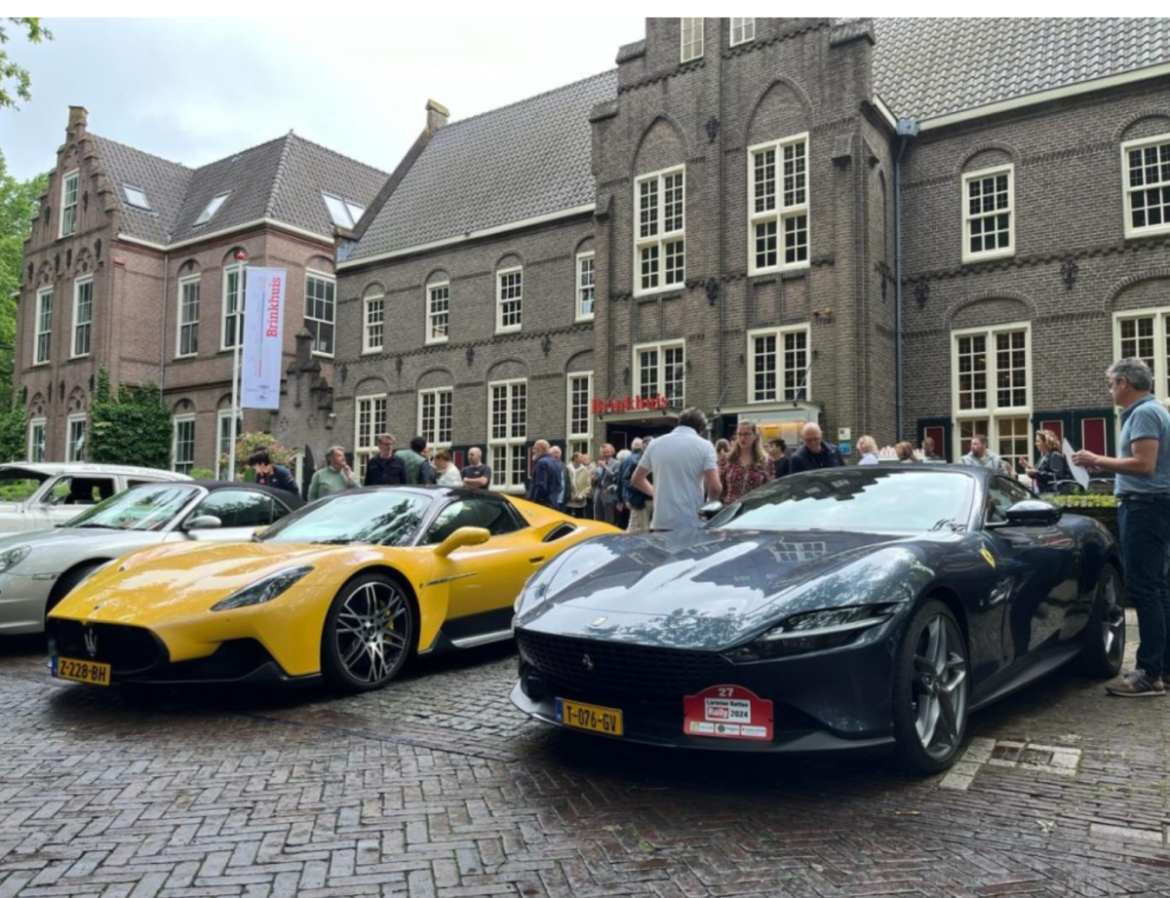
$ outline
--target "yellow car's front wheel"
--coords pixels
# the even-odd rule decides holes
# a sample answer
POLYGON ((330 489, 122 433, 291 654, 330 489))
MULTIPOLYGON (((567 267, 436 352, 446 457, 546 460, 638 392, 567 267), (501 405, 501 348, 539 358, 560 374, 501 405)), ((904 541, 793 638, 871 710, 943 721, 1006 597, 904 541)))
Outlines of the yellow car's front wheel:
POLYGON ((403 586, 392 578, 382 574, 370 574, 353 579, 345 585, 332 602, 324 627, 322 649, 322 672, 326 680, 335 687, 348 692, 365 692, 382 687, 396 676, 407 659, 416 639, 417 621, 412 603, 403 586))

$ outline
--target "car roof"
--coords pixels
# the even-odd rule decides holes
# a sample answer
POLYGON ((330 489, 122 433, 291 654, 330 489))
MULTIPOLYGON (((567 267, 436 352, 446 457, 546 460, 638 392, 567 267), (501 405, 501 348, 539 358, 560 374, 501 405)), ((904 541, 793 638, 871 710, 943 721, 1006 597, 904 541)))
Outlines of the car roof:
POLYGON ((119 474, 129 476, 150 477, 159 481, 191 481, 190 476, 176 472, 153 468, 136 466, 100 464, 82 462, 68 463, 60 463, 42 462, 38 463, 22 462, 0 464, 0 471, 9 470, 23 470, 50 476, 65 473, 88 474, 119 474))
POLYGON ((407 492, 434 498, 467 498, 471 497, 496 499, 502 501, 507 500, 505 494, 493 492, 489 490, 461 487, 456 487, 433 485, 375 485, 333 492, 327 498, 342 495, 350 495, 380 491, 390 491, 407 492))

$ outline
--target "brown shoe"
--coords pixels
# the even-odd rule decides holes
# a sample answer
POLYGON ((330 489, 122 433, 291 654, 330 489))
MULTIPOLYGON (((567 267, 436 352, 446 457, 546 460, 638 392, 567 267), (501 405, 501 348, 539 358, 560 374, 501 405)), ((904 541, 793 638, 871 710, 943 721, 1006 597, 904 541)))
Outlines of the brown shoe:
POLYGON ((1114 696, 1123 697, 1137 697, 1160 696, 1166 695, 1162 677, 1149 678, 1142 669, 1136 669, 1126 674, 1119 680, 1106 686, 1107 693, 1114 696))

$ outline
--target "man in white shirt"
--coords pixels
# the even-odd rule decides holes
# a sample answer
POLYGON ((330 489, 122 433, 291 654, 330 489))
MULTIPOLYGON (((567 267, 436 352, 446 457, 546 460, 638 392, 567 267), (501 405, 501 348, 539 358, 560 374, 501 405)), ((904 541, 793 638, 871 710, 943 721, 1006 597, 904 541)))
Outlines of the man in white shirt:
POLYGON ((970 452, 962 457, 960 464, 988 468, 1001 472, 1005 469, 1001 458, 987 448, 987 437, 981 434, 974 434, 970 442, 970 452))
POLYGON ((699 529, 703 522, 697 511, 704 503, 704 490, 708 499, 718 499, 722 491, 714 445, 704 438, 707 428, 706 416, 698 408, 687 408, 680 414, 678 424, 670 434, 654 440, 644 452, 631 480, 632 486, 646 494, 653 502, 652 531, 699 529))

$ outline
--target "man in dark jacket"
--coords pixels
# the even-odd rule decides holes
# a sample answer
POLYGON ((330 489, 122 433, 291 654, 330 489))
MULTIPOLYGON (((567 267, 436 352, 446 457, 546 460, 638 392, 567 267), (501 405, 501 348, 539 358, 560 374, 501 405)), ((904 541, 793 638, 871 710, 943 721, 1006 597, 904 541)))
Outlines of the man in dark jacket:
POLYGON ((291 472, 286 466, 273 464, 267 449, 258 449, 252 453, 248 460, 248 465, 252 467, 255 473, 255 482, 260 484, 289 492, 299 496, 300 491, 291 472))
POLYGON ((801 433, 802 445, 789 459, 789 473, 793 474, 818 469, 844 466, 844 461, 836 447, 823 441, 822 431, 818 424, 810 422, 804 426, 801 433))
POLYGON ((381 434, 377 439, 379 454, 368 458, 363 486, 390 485, 401 485, 406 483, 406 471, 404 461, 394 454, 395 441, 393 436, 389 434, 381 434))
POLYGON ((405 467, 405 483, 410 484, 427 485, 434 484, 437 479, 435 470, 425 456, 427 441, 423 436, 416 436, 411 439, 409 449, 400 452, 395 455, 401 458, 405 467))
POLYGON ((537 440, 533 448, 533 456, 537 461, 529 484, 527 498, 531 501, 552 508, 556 508, 556 500, 562 488, 563 466, 550 454, 550 444, 544 440, 537 440))

